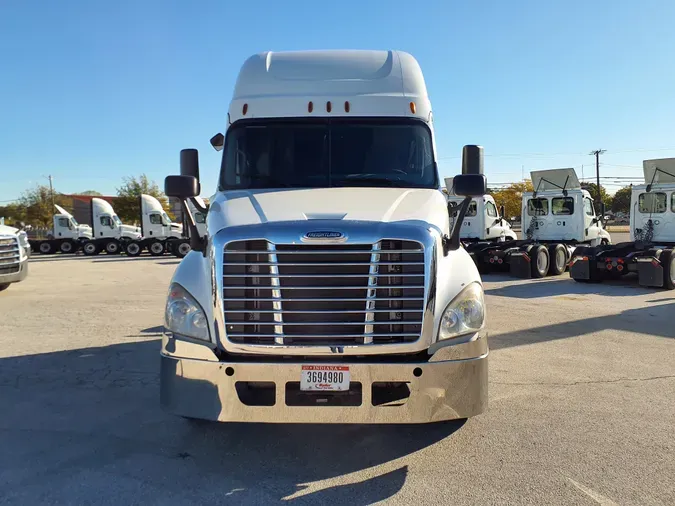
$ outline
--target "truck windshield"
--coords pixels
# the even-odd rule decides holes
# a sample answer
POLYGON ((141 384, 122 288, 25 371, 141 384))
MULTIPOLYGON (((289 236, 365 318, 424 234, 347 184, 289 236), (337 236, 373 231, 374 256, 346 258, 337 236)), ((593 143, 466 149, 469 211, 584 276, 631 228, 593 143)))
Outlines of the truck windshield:
POLYGON ((122 223, 120 219, 117 215, 113 215, 113 219, 116 225, 121 225, 122 223))
POLYGON ((71 217, 70 219, 72 226, 76 227, 76 226, 80 225, 79 224, 74 217, 71 217))
POLYGON ((162 215, 162 224, 166 226, 171 224, 171 221, 169 217, 166 212, 163 212, 162 215))
POLYGON ((419 121, 384 119, 380 120, 292 120, 265 122, 252 121, 232 128, 228 133, 222 161, 220 184, 221 189, 311 188, 357 186, 421 188, 439 188, 430 132, 426 125, 419 121))

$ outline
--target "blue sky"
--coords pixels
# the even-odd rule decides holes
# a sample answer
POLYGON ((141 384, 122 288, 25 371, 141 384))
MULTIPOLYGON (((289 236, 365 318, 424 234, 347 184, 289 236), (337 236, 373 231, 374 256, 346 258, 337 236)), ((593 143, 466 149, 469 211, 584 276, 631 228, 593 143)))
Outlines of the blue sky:
POLYGON ((517 1, 331 1, 129 1, 101 2, 61 0, 57 2, 1 2, 0 7, 0 205, 53 174, 56 189, 65 193, 93 190, 112 195, 124 176, 146 173, 161 185, 166 174, 177 173, 179 149, 186 147, 200 148, 204 194, 209 195, 215 187, 219 157, 207 142, 215 132, 224 131, 227 107, 239 67, 248 55, 265 50, 352 48, 401 49, 412 53, 421 64, 432 101, 442 176, 456 174, 462 145, 475 142, 485 146, 487 178, 491 183, 516 181, 533 169, 574 166, 587 177, 594 173, 591 149, 604 148, 602 176, 641 176, 641 160, 675 156, 675 30, 675 3, 669 0, 517 1))

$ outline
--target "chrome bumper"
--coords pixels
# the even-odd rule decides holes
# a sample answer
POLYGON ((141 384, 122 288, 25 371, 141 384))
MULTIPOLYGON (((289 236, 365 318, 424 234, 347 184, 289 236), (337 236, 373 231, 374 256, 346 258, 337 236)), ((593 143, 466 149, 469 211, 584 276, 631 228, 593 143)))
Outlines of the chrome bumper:
POLYGON ((10 283, 14 283, 22 281, 27 277, 28 273, 28 263, 27 259, 21 262, 18 271, 10 274, 2 274, 0 271, 0 284, 10 283))
MULTIPOLYGON (((424 423, 470 417, 482 413, 487 407, 487 364, 488 350, 486 334, 481 334, 464 343, 440 348, 426 362, 412 363, 386 363, 339 362, 350 367, 352 385, 360 383, 361 391, 358 405, 342 406, 322 405, 319 400, 313 405, 289 406, 288 387, 300 381, 300 362, 219 362, 208 347, 175 339, 165 336, 161 357, 161 404, 164 409, 178 415, 211 420, 237 422, 296 423, 424 423), (400 405, 373 405, 373 385, 377 382, 406 383, 410 394, 400 405), (245 382, 274 384, 273 394, 267 405, 246 405, 241 399, 235 384, 245 382)), ((306 395, 308 399, 320 399, 324 393, 306 395)), ((323 361, 302 363, 328 363, 323 361)))

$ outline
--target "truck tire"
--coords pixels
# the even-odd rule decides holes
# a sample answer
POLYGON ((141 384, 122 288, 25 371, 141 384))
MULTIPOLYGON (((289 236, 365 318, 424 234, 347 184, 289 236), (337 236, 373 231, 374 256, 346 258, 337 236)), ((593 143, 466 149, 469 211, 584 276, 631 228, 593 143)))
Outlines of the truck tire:
POLYGON ((99 252, 99 247, 92 241, 88 241, 84 243, 82 248, 83 250, 84 255, 89 256, 93 256, 97 255, 100 251, 99 252))
POLYGON ((5 284, 0 284, 0 292, 6 290, 11 285, 8 283, 3 283, 5 284))
POLYGON ((60 243, 60 251, 65 254, 69 254, 74 252, 76 248, 75 244, 71 241, 70 240, 66 240, 60 243))
POLYGON ((148 246, 148 250, 152 256, 159 256, 163 255, 165 251, 165 247, 163 243, 159 241, 155 240, 151 242, 150 242, 148 246))
POLYGON ((542 278, 546 276, 549 270, 550 258, 548 250, 545 245, 537 245, 539 246, 532 247, 530 251, 531 265, 531 270, 532 278, 542 278))
POLYGON ((660 260, 663 267, 663 271, 664 279, 663 287, 668 290, 671 290, 675 289, 675 250, 664 250, 661 254, 660 260))
MULTIPOLYGON (((173 253, 176 257, 180 258, 184 258, 191 250, 190 242, 187 240, 178 241, 174 244, 173 253)), ((480 271, 480 266, 479 269, 480 271)))
POLYGON ((549 272, 550 275, 560 275, 564 273, 566 269, 568 261, 567 251, 566 247, 562 244, 557 244, 549 247, 549 257, 550 261, 549 272))
POLYGON ((107 254, 111 255, 115 255, 120 253, 121 251, 121 246, 118 240, 109 240, 105 245, 105 249, 107 254))
POLYGON ((49 254, 53 253, 53 246, 51 242, 49 241, 44 241, 39 244, 39 252, 42 254, 49 254))
POLYGON ((126 244, 125 251, 126 255, 132 257, 136 257, 140 255, 142 251, 142 248, 138 241, 132 241, 134 240, 130 241, 126 244))

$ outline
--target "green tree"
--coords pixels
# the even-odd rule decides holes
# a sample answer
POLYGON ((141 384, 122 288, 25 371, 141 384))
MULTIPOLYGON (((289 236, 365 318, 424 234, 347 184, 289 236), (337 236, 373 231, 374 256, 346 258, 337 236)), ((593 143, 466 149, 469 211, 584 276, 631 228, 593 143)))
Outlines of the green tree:
MULTIPOLYGON (((597 196, 598 194, 597 189, 597 185, 594 183, 586 182, 582 182, 581 187, 589 192, 594 202, 597 202, 597 196)), ((606 209, 611 209, 613 197, 607 193, 606 189, 600 184, 600 189, 602 201, 605 205, 606 209)), ((596 207, 596 212, 598 213, 601 211, 596 207)))
POLYGON ((54 203, 72 212, 71 201, 68 197, 56 192, 52 193, 49 186, 37 185, 37 186, 24 192, 19 200, 19 205, 23 207, 25 211, 25 221, 29 224, 42 227, 51 228, 53 221, 53 216, 57 211, 53 206, 54 203))
POLYGON ((100 192, 92 190, 87 190, 80 193, 79 194, 79 195, 92 196, 99 197, 103 195, 100 192))
POLYGON ((144 173, 138 177, 129 177, 123 179, 124 184, 117 189, 117 197, 114 202, 115 211, 123 222, 131 224, 140 222, 141 211, 140 204, 140 195, 145 194, 150 195, 158 199, 169 216, 173 218, 170 211, 168 198, 163 193, 155 182, 150 180, 144 173))
POLYGON ((507 220, 521 215, 521 210, 522 196, 524 192, 533 192, 533 186, 531 180, 526 180, 525 182, 513 183, 507 187, 493 191, 492 195, 498 207, 504 205, 504 216, 507 220))
POLYGON ((26 208, 19 203, 12 203, 4 206, 0 206, 0 218, 5 218, 5 224, 15 226, 22 222, 26 222, 26 208))
POLYGON ((611 209, 614 213, 619 212, 630 213, 630 204, 631 200, 632 186, 627 186, 617 190, 613 197, 611 209))

